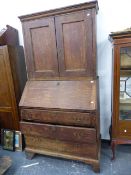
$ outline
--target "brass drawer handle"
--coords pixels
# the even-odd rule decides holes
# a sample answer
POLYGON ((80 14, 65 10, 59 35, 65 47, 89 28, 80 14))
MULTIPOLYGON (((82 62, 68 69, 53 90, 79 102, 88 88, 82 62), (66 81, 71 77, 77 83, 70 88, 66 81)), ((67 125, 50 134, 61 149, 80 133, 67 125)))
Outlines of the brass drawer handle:
POLYGON ((82 120, 80 118, 76 118, 76 121, 80 122, 82 120))
POLYGON ((25 119, 25 120, 30 121, 32 121, 32 118, 28 118, 30 117, 26 118, 25 119))

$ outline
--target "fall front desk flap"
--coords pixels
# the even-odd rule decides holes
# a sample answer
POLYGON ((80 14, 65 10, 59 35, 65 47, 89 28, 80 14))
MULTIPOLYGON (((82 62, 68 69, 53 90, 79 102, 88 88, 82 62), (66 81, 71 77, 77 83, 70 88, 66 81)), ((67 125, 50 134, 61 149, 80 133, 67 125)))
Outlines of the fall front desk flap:
POLYGON ((84 80, 82 81, 28 81, 25 87, 19 106, 22 107, 38 108, 51 109, 57 109, 78 110, 86 110, 84 111, 96 110, 97 106, 96 104, 97 98, 97 94, 96 89, 97 89, 95 80, 84 80))

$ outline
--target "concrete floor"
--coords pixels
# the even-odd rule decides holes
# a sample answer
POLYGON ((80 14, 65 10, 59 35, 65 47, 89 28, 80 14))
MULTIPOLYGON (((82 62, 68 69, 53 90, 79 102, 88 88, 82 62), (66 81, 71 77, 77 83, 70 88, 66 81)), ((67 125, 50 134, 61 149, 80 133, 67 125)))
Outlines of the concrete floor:
MULTIPOLYGON (((24 152, 13 152, 0 149, 0 157, 3 156, 9 156, 11 157, 13 162, 12 166, 8 169, 5 175, 93 175, 97 174, 93 172, 91 166, 76 161, 72 161, 63 159, 48 157, 49 156, 36 155, 33 160, 27 160, 25 156, 24 152)), ((101 156, 101 171, 100 175, 131 175, 131 145, 121 145, 117 146, 116 153, 116 159, 115 161, 111 161, 111 151, 108 143, 102 143, 101 156)))

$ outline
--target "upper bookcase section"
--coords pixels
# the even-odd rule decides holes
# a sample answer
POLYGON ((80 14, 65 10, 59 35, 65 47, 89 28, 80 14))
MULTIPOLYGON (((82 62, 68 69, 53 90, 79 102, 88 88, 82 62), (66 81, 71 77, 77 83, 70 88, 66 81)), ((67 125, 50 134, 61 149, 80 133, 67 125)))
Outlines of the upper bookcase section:
POLYGON ((19 17, 22 23, 23 30, 26 59, 28 76, 30 80, 59 79, 65 78, 92 77, 96 77, 96 18, 96 13, 98 9, 97 1, 90 2, 81 4, 48 11, 36 13, 19 17))

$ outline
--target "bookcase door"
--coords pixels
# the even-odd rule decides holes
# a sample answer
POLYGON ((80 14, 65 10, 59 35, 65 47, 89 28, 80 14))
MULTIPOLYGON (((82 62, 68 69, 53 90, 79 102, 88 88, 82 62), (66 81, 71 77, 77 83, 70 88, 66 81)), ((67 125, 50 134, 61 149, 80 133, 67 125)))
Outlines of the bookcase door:
POLYGON ((56 33, 57 39, 58 55, 60 72, 60 76, 93 76, 93 68, 95 64, 93 63, 92 54, 92 23, 91 10, 87 10, 83 11, 75 12, 64 15, 57 16, 55 22, 56 20, 56 33))
POLYGON ((26 56, 27 70, 29 79, 42 79, 46 77, 51 77, 58 76, 58 65, 57 56, 56 43, 55 34, 54 17, 48 17, 50 18, 46 18, 42 19, 42 18, 35 20, 28 21, 23 23, 24 34, 25 34, 24 40, 26 51, 25 49, 26 56))

